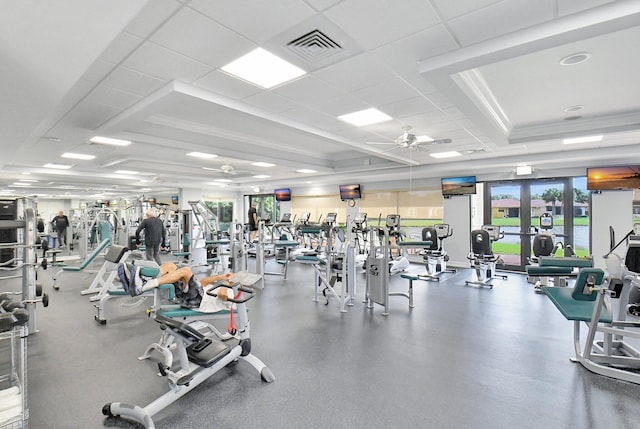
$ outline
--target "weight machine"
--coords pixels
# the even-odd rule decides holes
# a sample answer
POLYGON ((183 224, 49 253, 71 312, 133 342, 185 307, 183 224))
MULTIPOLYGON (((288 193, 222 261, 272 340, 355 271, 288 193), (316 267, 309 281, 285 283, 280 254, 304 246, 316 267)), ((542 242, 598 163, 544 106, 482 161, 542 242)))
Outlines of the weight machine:
POLYGON ((484 287, 493 288, 492 279, 497 278, 507 279, 507 275, 502 275, 496 274, 496 266, 503 263, 499 255, 494 254, 491 247, 492 243, 504 237, 504 233, 499 226, 491 225, 483 225, 481 229, 471 231, 471 251, 467 257, 471 262, 477 277, 477 281, 465 281, 465 285, 474 285, 484 287))

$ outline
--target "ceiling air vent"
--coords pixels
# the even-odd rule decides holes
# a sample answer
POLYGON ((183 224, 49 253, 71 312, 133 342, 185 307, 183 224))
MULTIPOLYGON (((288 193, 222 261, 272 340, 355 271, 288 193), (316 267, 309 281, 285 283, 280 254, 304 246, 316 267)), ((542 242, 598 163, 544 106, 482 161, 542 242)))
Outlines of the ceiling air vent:
POLYGON ((339 44, 320 31, 316 29, 292 41, 287 43, 287 47, 290 51, 309 63, 313 63, 327 58, 341 52, 342 48, 339 44))

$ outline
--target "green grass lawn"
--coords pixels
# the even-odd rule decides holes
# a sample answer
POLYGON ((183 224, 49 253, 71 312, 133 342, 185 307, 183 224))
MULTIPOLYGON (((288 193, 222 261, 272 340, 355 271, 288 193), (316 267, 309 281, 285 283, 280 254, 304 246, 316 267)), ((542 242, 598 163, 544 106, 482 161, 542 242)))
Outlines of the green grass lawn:
MULTIPOLYGON (((520 218, 492 218, 492 224, 498 226, 520 226, 520 218)), ((574 217, 574 226, 589 226, 589 217, 574 217)), ((554 226, 560 226, 564 225, 564 217, 554 217, 554 226)), ((532 226, 539 226, 539 218, 536 217, 531 220, 532 226)))
MULTIPOLYGON (((519 255, 521 249, 520 244, 514 243, 504 243, 496 242, 492 244, 492 249, 494 253, 501 255, 519 255)), ((589 256, 588 250, 583 248, 574 248, 576 255, 580 257, 584 257, 589 256)), ((563 256, 561 249, 558 249, 556 256, 563 256)))

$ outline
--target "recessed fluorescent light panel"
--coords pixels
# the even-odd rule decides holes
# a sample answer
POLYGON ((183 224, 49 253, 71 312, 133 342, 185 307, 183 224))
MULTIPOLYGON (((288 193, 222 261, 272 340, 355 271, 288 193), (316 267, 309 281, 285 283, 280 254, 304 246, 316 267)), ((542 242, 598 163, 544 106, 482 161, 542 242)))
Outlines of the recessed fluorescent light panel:
POLYGON ((62 164, 52 163, 48 163, 43 166, 44 168, 59 169, 68 169, 72 168, 73 165, 62 164))
POLYGON ((271 176, 267 175, 255 175, 251 177, 259 179, 269 178, 271 176))
POLYGON ((135 175, 140 173, 138 171, 126 170, 117 170, 113 173, 117 174, 130 175, 135 175))
POLYGON ((213 181, 217 182, 224 183, 230 183, 233 181, 230 179, 216 179, 213 181))
POLYGON ((64 158, 83 160, 90 160, 95 159, 95 155, 84 154, 76 153, 64 153, 60 156, 64 158))
POLYGON ((217 155, 213 154, 198 152, 191 152, 186 154, 187 156, 199 158, 204 159, 212 159, 217 157, 217 155))
POLYGON ((589 136, 570 138, 563 139, 563 144, 572 144, 587 143, 598 142, 602 141, 603 137, 603 135, 595 135, 593 136, 589 136))
POLYGON ((309 174, 318 172, 316 170, 308 169, 298 169, 300 170, 296 170, 296 172, 300 173, 309 174))
POLYGON ((390 116, 374 108, 373 108, 363 110, 339 116, 338 115, 338 119, 349 123, 356 126, 363 126, 382 122, 393 119, 390 116))
POLYGON ((222 67, 223 71, 246 81, 267 89, 294 79, 305 74, 305 71, 292 64, 261 48, 258 48, 253 51, 222 67))
POLYGON ((126 146, 131 144, 133 142, 126 140, 118 139, 99 136, 95 136, 90 139, 90 142, 102 144, 112 145, 119 146, 126 146))
POLYGON ((33 183, 23 182, 15 182, 11 185, 14 186, 31 186, 32 184, 33 183))
POLYGON ((251 165, 259 167, 274 167, 275 165, 275 164, 264 162, 255 162, 251 163, 251 165))
POLYGON ((420 136, 416 136, 416 141, 419 143, 433 142, 431 141, 435 140, 429 136, 425 135, 418 135, 420 136))
POLYGON ((462 154, 457 151, 447 151, 449 152, 445 152, 431 153, 430 156, 438 159, 455 157, 462 156, 460 155, 462 154))

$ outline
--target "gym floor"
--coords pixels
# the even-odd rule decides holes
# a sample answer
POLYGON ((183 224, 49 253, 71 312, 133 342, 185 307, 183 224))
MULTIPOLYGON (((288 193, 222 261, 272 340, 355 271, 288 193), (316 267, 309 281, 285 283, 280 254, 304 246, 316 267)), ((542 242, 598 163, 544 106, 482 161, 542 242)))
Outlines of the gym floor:
MULTIPOLYGON (((268 276, 265 289, 250 303, 253 353, 264 361, 274 373, 276 381, 268 384, 245 362, 230 365, 153 418, 158 428, 463 428, 637 428, 640 421, 640 386, 595 375, 567 359, 573 354, 572 323, 565 320, 545 296, 535 294, 523 275, 510 274, 508 280, 495 280, 494 290, 464 285, 476 274, 467 268, 439 282, 415 281, 415 309, 409 310, 406 298, 391 297, 390 316, 382 316, 381 306, 368 311, 362 302, 365 281, 363 273, 358 276, 358 301, 343 315, 334 300, 328 305, 313 302, 313 270, 307 266, 291 262, 287 279, 268 276)), ((165 379, 157 376, 156 363, 136 359, 148 345, 160 338, 159 324, 145 316, 146 303, 137 307, 121 307, 129 298, 109 302, 108 325, 101 326, 94 322, 95 307, 79 292, 90 284, 91 277, 83 273, 64 273, 59 277, 60 291, 51 290, 50 270, 38 274, 51 298, 49 308, 38 307, 39 332, 28 338, 28 395, 31 429, 139 428, 136 424, 101 415, 102 405, 119 400, 144 406, 168 390, 165 379)), ((395 275, 391 290, 406 289, 408 282, 395 275)), ((424 272, 424 266, 412 265, 411 272, 424 272)), ((276 269, 270 260, 267 269, 276 269)))

